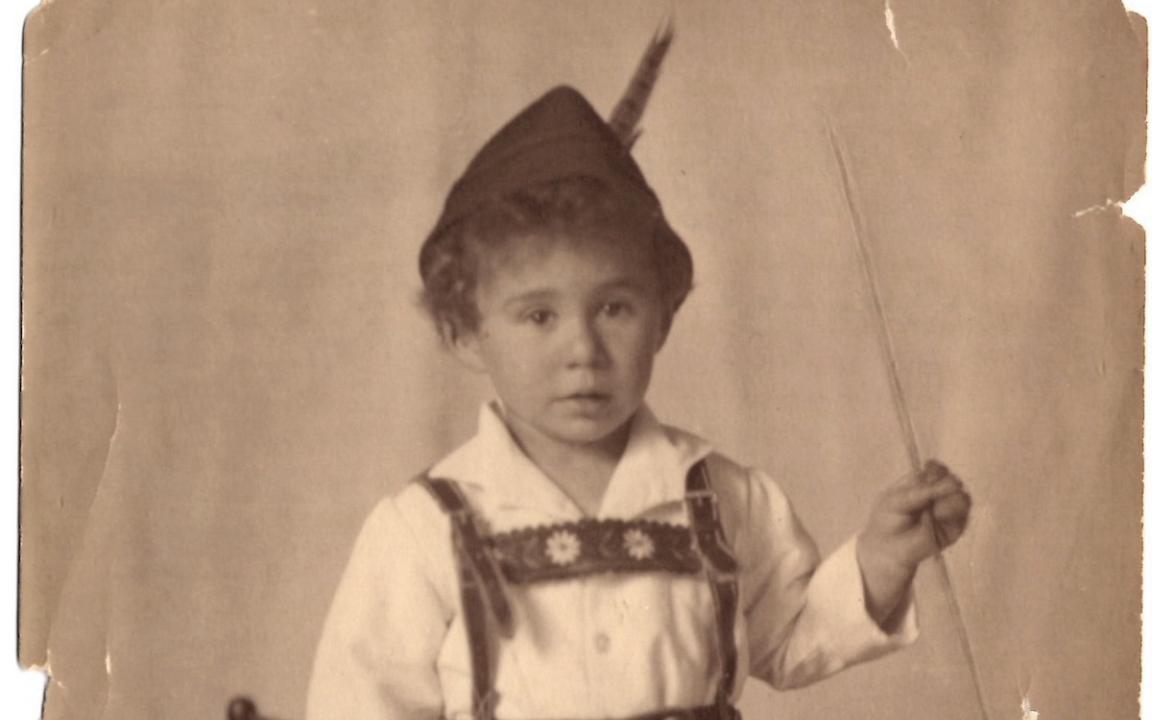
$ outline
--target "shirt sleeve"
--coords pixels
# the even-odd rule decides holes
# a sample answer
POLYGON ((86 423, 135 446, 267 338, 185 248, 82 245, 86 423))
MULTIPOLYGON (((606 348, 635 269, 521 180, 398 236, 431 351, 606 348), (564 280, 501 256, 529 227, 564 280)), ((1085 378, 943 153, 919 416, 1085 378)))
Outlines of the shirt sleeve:
MULTIPOLYGON (((447 602, 425 539, 413 532, 412 525, 395 499, 383 500, 364 523, 332 602, 314 660, 306 711, 307 720, 415 720, 441 718, 443 702, 436 664, 452 611, 447 602)), ((438 523, 431 528, 421 522, 423 533, 433 532, 438 523)))
POLYGON ((745 568, 742 574, 749 639, 749 672, 778 688, 800 687, 826 677, 851 665, 882 655, 913 642, 918 633, 911 593, 890 623, 891 634, 880 628, 866 610, 863 582, 856 556, 856 541, 854 537, 821 562, 817 547, 793 512, 789 501, 777 485, 760 471, 750 471, 749 497, 747 502, 745 568))

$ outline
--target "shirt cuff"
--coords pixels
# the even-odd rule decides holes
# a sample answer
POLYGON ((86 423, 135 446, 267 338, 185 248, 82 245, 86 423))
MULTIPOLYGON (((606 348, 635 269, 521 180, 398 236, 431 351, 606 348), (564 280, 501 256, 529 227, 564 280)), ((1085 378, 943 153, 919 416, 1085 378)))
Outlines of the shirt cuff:
POLYGON ((872 658, 908 645, 916 639, 919 633, 912 587, 908 589, 909 596, 889 622, 892 632, 887 632, 874 621, 866 607, 864 584, 857 558, 857 540, 855 536, 827 557, 813 575, 808 590, 807 610, 819 617, 818 625, 826 630, 826 638, 838 647, 837 654, 850 664, 872 658))

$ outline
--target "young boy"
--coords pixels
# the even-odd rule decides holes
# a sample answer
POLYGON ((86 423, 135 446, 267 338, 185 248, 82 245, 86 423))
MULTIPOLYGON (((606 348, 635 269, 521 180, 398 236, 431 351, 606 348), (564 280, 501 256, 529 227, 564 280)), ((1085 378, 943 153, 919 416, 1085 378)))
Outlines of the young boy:
POLYGON ((524 719, 679 718, 728 720, 737 716, 734 705, 749 674, 783 688, 803 685, 912 641, 916 632, 908 589, 918 564, 962 533, 970 502, 959 481, 938 463, 881 495, 862 533, 823 562, 780 490, 765 474, 719 455, 705 440, 659 423, 643 402, 656 357, 691 286, 692 261, 623 142, 574 89, 556 88, 531 105, 487 143, 457 183, 419 258, 427 305, 450 349, 470 368, 490 376, 499 400, 482 407, 477 435, 371 514, 359 537, 331 608, 316 657, 306 716, 312 720, 431 718, 524 719))

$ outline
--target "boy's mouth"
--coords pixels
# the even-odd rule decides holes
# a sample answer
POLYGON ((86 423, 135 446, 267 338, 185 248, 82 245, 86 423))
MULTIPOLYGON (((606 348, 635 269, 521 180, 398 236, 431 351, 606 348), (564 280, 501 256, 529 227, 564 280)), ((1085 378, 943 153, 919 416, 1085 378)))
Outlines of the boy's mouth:
POLYGON ((583 391, 570 394, 564 397, 563 399, 581 400, 605 400, 609 399, 610 395, 604 392, 590 391, 583 391))
POLYGON ((562 401, 587 409, 595 408, 606 404, 611 398, 610 394, 601 392, 586 391, 574 393, 561 397, 562 401))

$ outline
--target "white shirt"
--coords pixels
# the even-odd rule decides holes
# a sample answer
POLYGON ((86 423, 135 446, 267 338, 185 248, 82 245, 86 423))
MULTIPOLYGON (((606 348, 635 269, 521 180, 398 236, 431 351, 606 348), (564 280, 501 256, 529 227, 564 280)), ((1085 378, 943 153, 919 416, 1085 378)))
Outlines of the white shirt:
MULTIPOLYGON (((598 518, 644 519, 689 525, 683 501, 687 471, 706 456, 725 532, 740 566, 740 607, 735 630, 739 661, 735 695, 750 674, 781 688, 803 685, 911 642, 917 633, 912 604, 889 636, 867 614, 853 539, 823 561, 778 486, 761 471, 745 468, 716 453, 703 439, 659 423, 645 407, 634 420, 630 440, 603 497, 598 518)), ((499 700, 494 711, 500 720, 610 718, 713 703, 719 676, 713 601, 704 577, 660 572, 601 575, 507 587, 516 629, 511 640, 500 640, 494 683, 499 700)), ((315 659, 307 706, 307 720, 366 720, 471 717, 471 674, 448 518, 424 488, 414 484, 380 503, 365 522, 333 601, 315 659)), ((456 480, 489 532, 579 520, 583 513, 520 449, 493 404, 482 408, 477 435, 433 467, 429 475, 456 480)))

